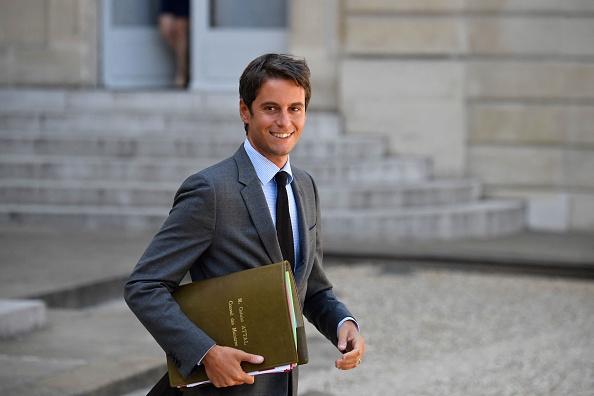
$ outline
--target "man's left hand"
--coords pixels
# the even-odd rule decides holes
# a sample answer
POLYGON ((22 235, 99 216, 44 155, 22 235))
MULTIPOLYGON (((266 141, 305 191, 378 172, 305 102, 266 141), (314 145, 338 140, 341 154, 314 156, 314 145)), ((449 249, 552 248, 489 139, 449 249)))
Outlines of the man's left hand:
POLYGON ((354 368, 361 364, 361 360, 365 352, 365 347, 364 340, 361 336, 355 323, 351 320, 347 320, 338 328, 338 342, 337 346, 340 351, 345 352, 340 359, 336 360, 335 367, 341 370, 349 370, 354 368))

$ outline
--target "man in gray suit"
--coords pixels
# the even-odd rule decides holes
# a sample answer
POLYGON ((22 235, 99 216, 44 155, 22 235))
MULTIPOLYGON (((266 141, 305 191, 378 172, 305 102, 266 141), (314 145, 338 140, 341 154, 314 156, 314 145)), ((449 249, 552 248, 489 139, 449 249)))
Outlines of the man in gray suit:
POLYGON ((334 363, 338 369, 349 370, 361 363, 365 345, 352 314, 336 297, 322 267, 320 203, 315 183, 308 173, 290 165, 289 155, 301 136, 311 92, 308 67, 305 61, 288 55, 266 54, 251 62, 241 76, 239 111, 248 137, 233 156, 188 178, 178 190, 169 216, 146 250, 126 283, 125 298, 131 309, 176 365, 183 376, 189 376, 198 365, 203 365, 213 385, 192 389, 188 394, 205 395, 297 395, 297 368, 291 373, 267 374, 254 377, 246 374, 240 367, 242 360, 257 364, 263 363, 263 357, 246 353, 237 349, 218 345, 183 314, 171 295, 188 271, 194 281, 214 277, 287 259, 291 262, 305 317, 344 354, 334 363), (293 235, 294 257, 283 257, 276 230, 276 175, 280 170, 289 173, 286 188, 293 235))

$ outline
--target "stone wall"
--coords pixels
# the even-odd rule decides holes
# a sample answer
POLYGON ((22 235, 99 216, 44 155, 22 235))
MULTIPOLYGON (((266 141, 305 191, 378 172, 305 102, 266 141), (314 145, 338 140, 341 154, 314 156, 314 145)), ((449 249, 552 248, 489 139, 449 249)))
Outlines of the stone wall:
POLYGON ((311 80, 313 93, 310 105, 317 110, 325 110, 336 111, 338 102, 338 85, 339 77, 337 72, 340 58, 340 4, 341 0, 290 0, 290 33, 289 52, 306 58, 312 72, 311 80))
POLYGON ((489 196, 528 198, 528 222, 533 228, 556 230, 594 230, 594 2, 577 0, 532 2, 514 1, 469 2, 467 19, 468 51, 466 81, 468 136, 468 171, 485 182, 489 196))
POLYGON ((22 85, 97 86, 98 56, 97 34, 98 12, 97 0, 0 0, 0 85, 18 86, 22 85))
POLYGON ((395 154, 419 154, 432 158, 436 173, 441 176, 459 176, 464 174, 466 162, 465 149, 464 62, 458 55, 465 49, 461 18, 455 14, 458 2, 409 0, 403 1, 346 1, 342 10, 343 57, 341 61, 340 78, 340 108, 344 116, 347 133, 381 134, 389 139, 390 151, 395 154))
POLYGON ((594 230, 594 2, 579 0, 423 0, 353 0, 344 2, 340 12, 342 49, 339 64, 339 106, 344 115, 347 133, 380 134, 388 137, 392 153, 429 155, 433 159, 437 176, 476 176, 485 183, 487 195, 493 197, 519 197, 528 199, 529 226, 538 229, 563 230, 594 230))

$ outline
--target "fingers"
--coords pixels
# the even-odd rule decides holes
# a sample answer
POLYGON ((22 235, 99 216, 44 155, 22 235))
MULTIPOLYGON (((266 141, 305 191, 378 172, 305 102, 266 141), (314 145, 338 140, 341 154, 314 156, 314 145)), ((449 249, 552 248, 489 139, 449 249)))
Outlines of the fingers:
MULTIPOLYGON (((226 384, 223 386, 232 386, 246 384, 253 384, 255 380, 254 376, 246 374, 240 366, 239 369, 233 373, 235 373, 235 377, 229 377, 226 384)), ((260 364, 264 362, 264 357, 257 355, 245 353, 241 351, 237 350, 237 358, 239 359, 238 364, 244 361, 254 364, 260 364)))
POLYGON ((349 370, 357 367, 359 363, 360 359, 356 358, 348 358, 344 356, 340 359, 336 360, 335 365, 336 368, 340 370, 349 370))
POLYGON ((244 384, 254 384, 254 377, 244 372, 240 365, 243 360, 255 364, 260 364, 265 360, 262 356, 251 354, 232 348, 215 346, 209 352, 203 360, 205 367, 207 376, 215 387, 219 388, 244 384))
POLYGON ((341 356, 341 358, 335 361, 335 367, 340 370, 349 370, 355 368, 362 363, 362 359, 363 353, 360 349, 356 349, 352 351, 341 356))
POLYGON ((243 359, 241 360, 254 364, 260 364, 264 362, 264 357, 262 356, 251 354, 246 354, 247 356, 243 359))
MULTIPOLYGON (((247 352, 242 360, 253 364, 260 364, 264 362, 264 357, 262 356, 251 354, 247 354, 247 352)), ((244 379, 244 383, 247 384, 253 384, 255 380, 253 376, 246 374, 245 375, 243 379, 244 379)))
POLYGON ((353 326, 349 328, 342 329, 342 325, 339 334, 339 340, 337 346, 339 350, 346 351, 341 358, 335 361, 335 367, 341 370, 349 370, 354 368, 361 364, 362 358, 365 352, 365 347, 364 340, 360 335, 357 329, 353 326))

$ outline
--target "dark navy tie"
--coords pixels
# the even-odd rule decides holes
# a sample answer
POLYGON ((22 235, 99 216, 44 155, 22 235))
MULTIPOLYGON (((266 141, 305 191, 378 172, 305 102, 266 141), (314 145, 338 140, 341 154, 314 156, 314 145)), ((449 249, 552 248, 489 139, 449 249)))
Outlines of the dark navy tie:
POLYGON ((284 171, 280 171, 275 175, 275 179, 277 186, 276 217, 276 225, 277 235, 283 257, 284 260, 288 260, 293 268, 294 263, 294 250, 292 226, 289 211, 288 197, 286 189, 288 177, 288 173, 284 171))

